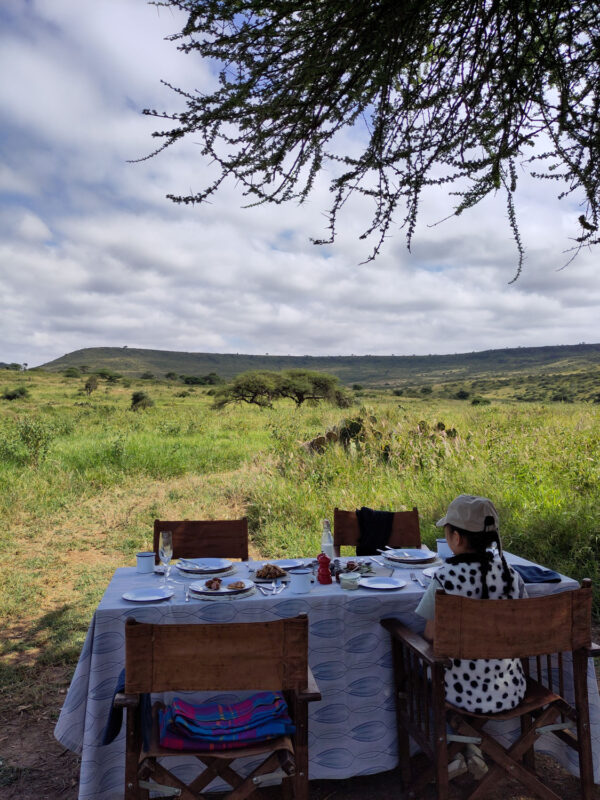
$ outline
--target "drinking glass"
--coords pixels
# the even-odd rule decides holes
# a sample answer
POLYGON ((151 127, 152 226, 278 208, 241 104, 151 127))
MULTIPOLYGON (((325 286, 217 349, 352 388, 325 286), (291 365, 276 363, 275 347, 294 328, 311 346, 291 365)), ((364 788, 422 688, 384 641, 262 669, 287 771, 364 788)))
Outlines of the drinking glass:
POLYGON ((164 567, 164 585, 167 586, 170 573, 170 562, 173 554, 172 541, 172 531, 161 531, 159 537, 159 558, 164 567))

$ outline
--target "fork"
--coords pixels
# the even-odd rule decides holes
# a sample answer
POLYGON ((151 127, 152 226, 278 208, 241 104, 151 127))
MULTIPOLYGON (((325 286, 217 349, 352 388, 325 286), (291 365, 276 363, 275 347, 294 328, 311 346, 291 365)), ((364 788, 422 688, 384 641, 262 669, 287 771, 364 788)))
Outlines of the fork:
POLYGON ((427 588, 427 585, 423 579, 418 576, 417 575, 414 571, 410 571, 410 579, 417 583, 423 588, 427 588))

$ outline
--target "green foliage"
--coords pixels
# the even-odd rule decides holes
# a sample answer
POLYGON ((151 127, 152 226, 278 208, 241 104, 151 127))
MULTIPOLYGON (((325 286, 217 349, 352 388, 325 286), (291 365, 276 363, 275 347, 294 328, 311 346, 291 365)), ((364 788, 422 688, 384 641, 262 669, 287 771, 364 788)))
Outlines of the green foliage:
POLYGON ((29 461, 36 466, 47 456, 50 445, 56 434, 54 427, 49 423, 45 422, 37 417, 20 418, 16 422, 16 432, 19 439, 25 447, 29 461))
POLYGON ((77 378, 81 376, 81 371, 75 367, 69 367, 63 371, 63 375, 66 377, 71 378, 77 378))
POLYGON ((499 190, 506 195, 507 215, 519 253, 518 276, 523 262, 523 249, 516 222, 514 198, 519 176, 517 165, 534 163, 534 178, 567 180, 559 198, 577 194, 584 208, 577 221, 577 246, 599 242, 600 189, 596 171, 600 158, 595 109, 600 106, 600 64, 597 47, 599 30, 597 4, 566 0, 531 0, 527 3, 423 0, 410 4, 389 0, 354 0, 349 4, 333 0, 293 5, 276 0, 161 0, 160 5, 185 10, 186 20, 181 32, 170 37, 183 53, 198 53, 211 64, 220 63, 220 79, 211 93, 172 87, 187 106, 173 113, 148 109, 144 113, 170 122, 152 135, 162 141, 154 154, 189 137, 202 143, 200 150, 219 170, 214 180, 197 193, 167 196, 177 203, 205 202, 227 178, 234 177, 254 202, 305 201, 321 171, 333 173, 327 243, 335 239, 337 216, 353 192, 367 197, 374 204, 371 221, 366 222, 360 238, 375 236, 374 257, 394 224, 404 227, 410 248, 423 189, 431 185, 454 185, 457 216, 499 190))
POLYGON ((23 369, 22 365, 16 362, 8 363, 0 362, 0 369, 3 369, 13 371, 20 371, 23 369))
POLYGON ((153 373, 149 371, 144 371, 140 376, 141 379, 146 380, 153 380, 155 377, 154 373, 153 373))
POLYGON ((273 408, 273 401, 279 399, 292 399, 298 409, 304 402, 313 403, 325 400, 341 408, 348 406, 352 403, 347 392, 340 387, 336 377, 320 372, 296 369, 280 372, 258 371, 244 373, 236 378, 231 384, 223 387, 215 392, 213 408, 221 409, 230 403, 241 402, 265 408, 273 408))
POLYGON ((2 398, 6 400, 10 401, 23 398, 29 396, 29 389, 25 386, 22 385, 12 389, 7 388, 3 391, 2 398))
POLYGON ((91 375, 86 381, 84 386, 85 392, 89 395, 98 388, 98 380, 95 375, 91 375))
POLYGON ((203 376, 197 375, 181 375, 180 377, 186 385, 207 385, 214 386, 222 384, 224 381, 216 372, 211 372, 203 376))
POLYGON ((469 391, 463 389, 458 390, 455 395, 456 399, 462 400, 467 399, 470 395, 469 391))
POLYGON ((134 391, 131 396, 131 404, 130 408, 135 411, 144 409, 149 408, 154 405, 154 402, 146 392, 142 391, 134 391))

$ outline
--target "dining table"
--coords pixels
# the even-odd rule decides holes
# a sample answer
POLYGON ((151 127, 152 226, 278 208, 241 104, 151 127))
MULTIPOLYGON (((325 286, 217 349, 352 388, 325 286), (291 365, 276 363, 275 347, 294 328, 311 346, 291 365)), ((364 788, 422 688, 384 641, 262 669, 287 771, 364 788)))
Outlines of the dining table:
MULTIPOLYGON (((357 589, 347 590, 334 580, 331 584, 312 583, 309 593, 295 594, 285 579, 279 592, 252 590, 218 597, 190 594, 189 587, 199 576, 173 567, 166 599, 137 602, 123 598, 163 587, 164 575, 137 572, 135 567, 117 568, 93 616, 54 734, 66 748, 81 755, 79 800, 116 800, 123 797, 124 769, 124 728, 111 744, 103 744, 103 733, 110 713, 115 688, 125 660, 125 622, 130 616, 141 622, 198 624, 269 621, 307 613, 309 620, 309 662, 323 698, 311 704, 309 716, 309 779, 340 779, 392 770, 398 762, 390 635, 379 623, 382 618, 395 617, 418 633, 424 629, 424 620, 414 613, 428 581, 422 570, 392 569, 372 562, 373 575, 398 581, 360 581, 357 589)), ((595 782, 600 782, 600 699, 592 663, 587 672, 595 782)), ((576 755, 558 739, 545 734, 538 739, 535 749, 552 755, 568 770, 578 775, 576 755)), ((578 581, 563 575, 557 583, 533 583, 526 586, 530 597, 578 588, 578 581)), ((266 562, 232 562, 232 578, 255 582, 257 569, 266 562)), ((517 733, 518 720, 492 723, 493 734, 506 746, 517 733)), ((198 771, 198 761, 183 755, 169 761, 185 780, 198 771)), ((531 564, 514 554, 506 553, 509 563, 531 564)), ((218 693, 219 702, 235 701, 236 696, 218 693)))

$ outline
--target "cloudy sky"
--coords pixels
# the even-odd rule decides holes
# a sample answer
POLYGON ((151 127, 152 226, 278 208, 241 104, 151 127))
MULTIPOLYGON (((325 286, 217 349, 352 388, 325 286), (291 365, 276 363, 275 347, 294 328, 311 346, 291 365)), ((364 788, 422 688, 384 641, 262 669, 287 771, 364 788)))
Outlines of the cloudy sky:
POLYGON ((562 271, 579 207, 554 200, 556 186, 523 181, 517 204, 527 256, 523 277, 510 286, 517 263, 502 197, 489 200, 459 220, 428 227, 452 211, 452 201, 440 188, 425 198, 411 254, 397 230, 376 262, 360 265, 370 248, 358 239, 370 209, 358 200, 347 208, 334 246, 316 247, 308 239, 326 235, 327 175, 319 181, 308 204, 243 209, 244 199, 235 184, 226 185, 210 205, 192 208, 174 206, 164 195, 200 190, 211 176, 210 166, 201 161, 198 143, 190 140, 146 162, 127 163, 152 151, 155 122, 141 115, 142 108, 178 109, 178 100, 159 80, 194 91, 211 86, 212 74, 196 56, 183 56, 164 37, 180 29, 180 17, 137 0, 1 0, 0 13, 0 360, 40 364, 78 348, 109 345, 207 352, 271 353, 301 355, 450 353, 495 348, 599 341, 600 251, 584 252, 562 271))

